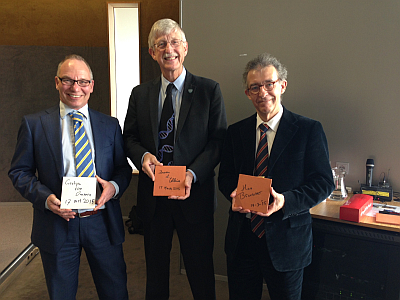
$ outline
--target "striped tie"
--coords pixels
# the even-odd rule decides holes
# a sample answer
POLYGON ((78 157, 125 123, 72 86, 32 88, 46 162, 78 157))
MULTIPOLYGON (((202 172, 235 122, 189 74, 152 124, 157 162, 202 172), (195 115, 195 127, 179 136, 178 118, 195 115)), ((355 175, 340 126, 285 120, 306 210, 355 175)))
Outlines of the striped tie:
MULTIPOLYGON (((263 176, 267 173, 268 159, 268 146, 266 133, 269 127, 264 124, 260 124, 259 129, 260 127, 260 139, 257 151, 255 163, 255 173, 254 171, 255 176, 263 176)), ((260 238, 264 236, 265 232, 264 222, 264 218, 256 214, 252 214, 251 221, 251 228, 254 233, 260 238)))
POLYGON ((84 128, 83 121, 84 115, 79 112, 72 112, 68 115, 72 117, 74 126, 75 146, 76 177, 94 177, 94 170, 91 149, 91 147, 84 128))

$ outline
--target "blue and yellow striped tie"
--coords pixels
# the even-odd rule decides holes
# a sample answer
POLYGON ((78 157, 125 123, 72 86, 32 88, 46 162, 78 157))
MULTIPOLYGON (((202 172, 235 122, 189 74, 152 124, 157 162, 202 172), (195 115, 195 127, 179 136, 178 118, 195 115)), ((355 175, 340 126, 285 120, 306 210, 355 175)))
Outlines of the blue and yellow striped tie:
POLYGON ((84 115, 79 112, 72 112, 68 114, 72 117, 74 126, 75 146, 75 152, 76 174, 77 177, 94 177, 94 169, 93 164, 91 147, 84 128, 83 121, 84 115))

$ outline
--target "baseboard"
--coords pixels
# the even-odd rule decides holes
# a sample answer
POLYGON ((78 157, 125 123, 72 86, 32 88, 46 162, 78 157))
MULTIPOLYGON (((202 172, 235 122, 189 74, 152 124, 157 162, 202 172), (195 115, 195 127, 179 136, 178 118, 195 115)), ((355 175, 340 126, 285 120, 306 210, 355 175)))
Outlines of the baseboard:
POLYGON ((31 244, 25 248, 16 259, 13 260, 4 270, 0 275, 0 295, 7 287, 23 270, 32 260, 39 252, 39 249, 35 245, 31 244))

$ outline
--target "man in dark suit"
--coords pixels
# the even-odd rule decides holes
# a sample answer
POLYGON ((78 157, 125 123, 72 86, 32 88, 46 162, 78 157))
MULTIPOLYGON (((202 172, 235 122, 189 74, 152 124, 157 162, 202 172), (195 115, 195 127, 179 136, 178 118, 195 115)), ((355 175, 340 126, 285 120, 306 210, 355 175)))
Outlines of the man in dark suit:
POLYGON ((132 173, 124 152, 122 135, 118 120, 90 109, 87 104, 94 87, 93 77, 89 64, 79 55, 70 55, 60 62, 55 79, 56 88, 59 92, 60 100, 59 105, 35 114, 24 116, 19 130, 17 144, 9 175, 16 189, 33 204, 34 212, 32 235, 32 241, 40 250, 50 299, 75 299, 78 285, 78 272, 82 248, 84 249, 91 268, 99 299, 128 299, 126 267, 123 255, 122 244, 124 240, 124 229, 119 199, 128 186, 132 173), (96 208, 87 210, 60 209, 63 177, 78 177, 75 162, 75 140, 72 119, 69 114, 75 112, 83 114, 83 123, 88 142, 87 150, 91 153, 92 158, 89 164, 97 179, 96 208))
POLYGON ((226 117, 222 95, 218 83, 211 80, 193 75, 184 68, 183 62, 188 50, 188 44, 183 31, 175 21, 168 19, 161 19, 154 24, 149 35, 149 54, 159 63, 162 77, 135 87, 131 94, 124 127, 124 139, 128 156, 139 169, 139 176, 137 200, 138 213, 144 224, 144 233, 147 276, 146 299, 169 299, 169 282, 170 254, 173 232, 177 231, 184 263, 194 299, 215 299, 215 284, 213 262, 214 225, 213 217, 216 199, 214 177, 214 169, 220 161, 220 151, 226 130, 226 117), (172 102, 174 118, 170 120, 173 125, 167 130, 175 136, 169 148, 173 147, 172 165, 186 166, 185 197, 153 197, 154 168, 161 163, 162 144, 158 137, 160 121, 168 84, 172 84, 172 102))
POLYGON ((221 157, 221 163, 219 171, 219 188, 226 198, 232 202, 225 241, 230 299, 261 299, 263 278, 266 282, 271 300, 300 299, 302 287, 303 269, 311 262, 312 240, 312 220, 309 209, 323 200, 330 194, 334 187, 329 161, 327 141, 321 123, 293 113, 281 106, 281 97, 287 86, 287 69, 276 59, 265 52, 248 63, 243 76, 245 87, 245 93, 255 106, 257 113, 248 118, 229 126, 221 157), (239 174, 254 175, 262 175, 272 179, 271 195, 267 213, 265 214, 234 206, 239 174), (259 163, 256 154, 262 153, 256 146, 262 144, 261 140, 265 140, 265 166, 260 173, 259 168, 264 162, 259 163), (251 226, 252 220, 257 221, 258 226, 251 226))

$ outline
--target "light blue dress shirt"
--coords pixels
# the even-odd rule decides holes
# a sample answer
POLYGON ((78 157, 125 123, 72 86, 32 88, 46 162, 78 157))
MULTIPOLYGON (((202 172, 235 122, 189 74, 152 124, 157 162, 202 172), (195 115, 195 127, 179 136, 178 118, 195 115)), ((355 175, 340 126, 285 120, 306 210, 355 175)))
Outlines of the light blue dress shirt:
MULTIPOLYGON (((60 121, 62 137, 62 149, 63 155, 64 177, 76 177, 75 156, 75 152, 74 143, 75 141, 72 118, 68 116, 69 113, 77 111, 72 109, 60 101, 60 121)), ((92 151, 92 157, 95 175, 96 175, 95 156, 95 152, 93 135, 90 120, 90 116, 88 110, 88 106, 87 104, 78 111, 84 115, 83 122, 84 128, 90 144, 92 151)), ((99 184, 97 182, 96 191, 96 200, 100 198, 101 192, 99 184)), ((119 191, 118 185, 114 181, 109 181, 114 185, 116 192, 114 196, 118 195, 119 191)), ((81 213, 93 209, 78 209, 77 212, 81 213)), ((104 205, 99 209, 103 209, 106 207, 104 205)), ((47 208, 47 201, 46 206, 47 208)))

